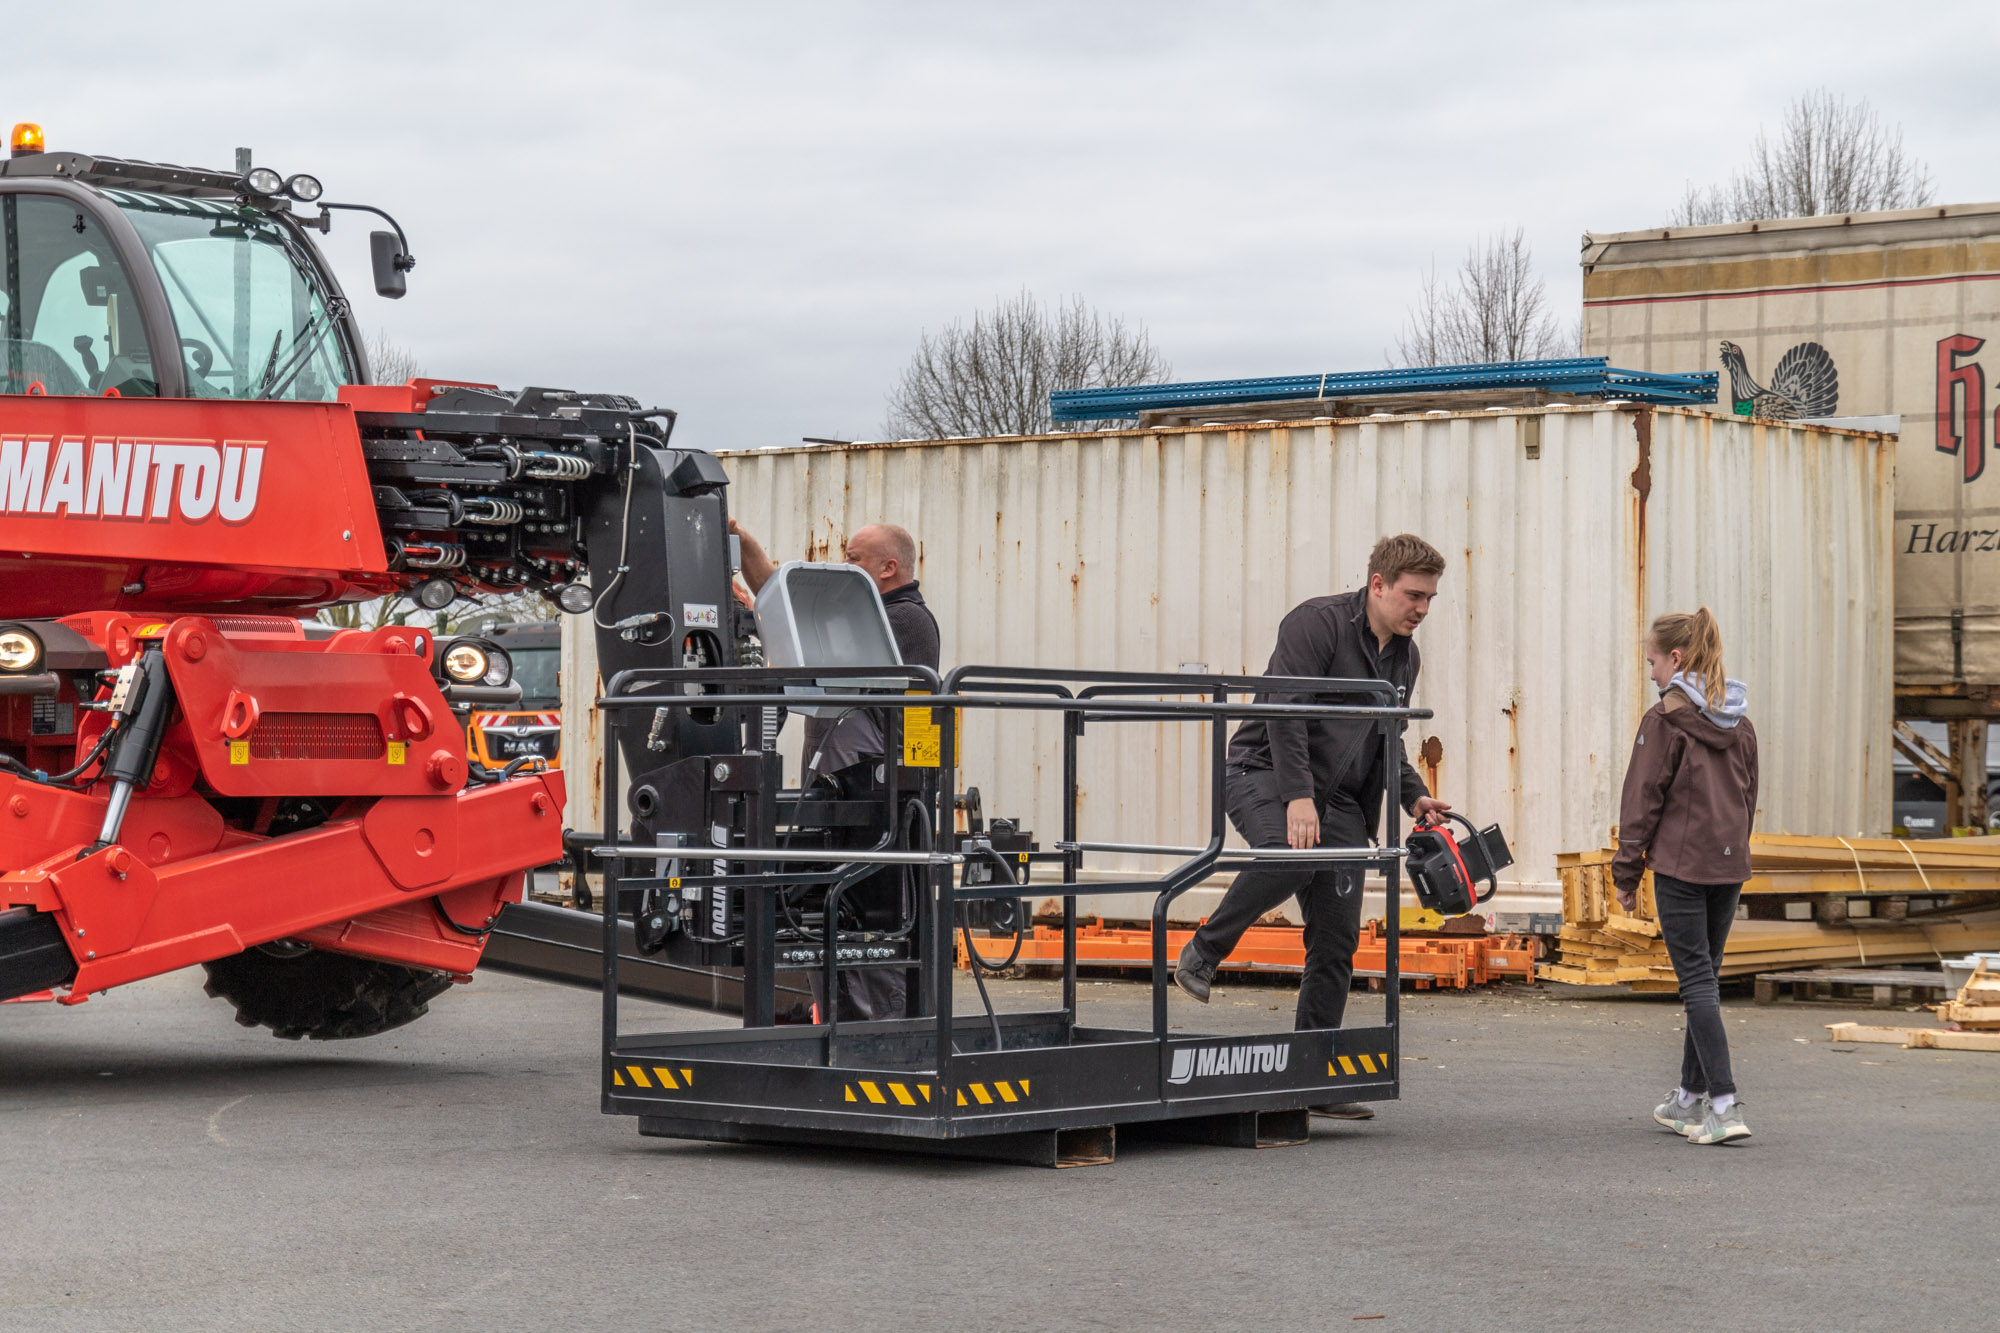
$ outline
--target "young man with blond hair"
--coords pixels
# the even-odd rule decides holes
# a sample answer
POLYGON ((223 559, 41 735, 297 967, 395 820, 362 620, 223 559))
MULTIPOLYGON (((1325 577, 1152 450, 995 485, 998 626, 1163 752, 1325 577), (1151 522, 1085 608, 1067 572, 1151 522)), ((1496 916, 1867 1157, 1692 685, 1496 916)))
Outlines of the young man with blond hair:
MULTIPOLYGON (((1271 719, 1245 720, 1229 743, 1225 778, 1228 817, 1250 846, 1264 848, 1358 847, 1369 843, 1378 827, 1384 790, 1393 779, 1401 807, 1418 818, 1450 809, 1431 795, 1405 753, 1392 780, 1383 770, 1382 723, 1351 719, 1271 719)), ((1440 553, 1419 537, 1405 533, 1380 540, 1369 559, 1367 585, 1356 591, 1310 599, 1293 609, 1281 623, 1267 676, 1383 679, 1412 697, 1421 661, 1411 636, 1429 610, 1446 563, 1440 553)), ((1255 921, 1295 896, 1303 913, 1306 960, 1295 1022, 1296 1029, 1338 1028, 1344 1012, 1360 930, 1363 871, 1358 868, 1294 869, 1274 861, 1238 874, 1217 908, 1180 953, 1174 980, 1192 998, 1207 1004, 1217 967, 1255 921)), ((1345 1103, 1313 1108, 1316 1113, 1354 1120, 1374 1114, 1361 1103, 1345 1103)), ((1306 697, 1275 693, 1257 696, 1267 703, 1315 702, 1306 697)))

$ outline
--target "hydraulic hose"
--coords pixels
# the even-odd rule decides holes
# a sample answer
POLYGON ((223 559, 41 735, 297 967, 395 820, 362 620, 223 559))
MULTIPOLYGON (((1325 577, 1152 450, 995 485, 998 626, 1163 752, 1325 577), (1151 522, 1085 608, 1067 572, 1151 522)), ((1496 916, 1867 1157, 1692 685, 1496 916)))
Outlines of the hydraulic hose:
MULTIPOLYGON (((1009 969, 1018 958, 1025 941, 1027 925, 1026 916, 1023 912, 1016 917, 1013 948, 1005 959, 997 963, 988 962, 973 946, 969 930, 969 921, 961 926, 966 930, 965 941, 969 956, 975 967, 998 973, 1009 969)), ((1018 887, 1019 880, 1012 865, 989 845, 977 849, 980 854, 994 863, 1007 878, 1009 883, 1018 887)))
MULTIPOLYGON (((1017 919, 1016 937, 1013 949, 1003 963, 993 964, 984 959, 973 944, 967 910, 969 904, 958 904, 958 926, 972 966, 972 974, 992 1029, 996 1052, 1005 1048, 996 1013, 984 980, 984 971, 1000 972, 1010 967, 1020 952, 1025 936, 1025 918, 1017 919)), ((1007 877, 1009 883, 1018 886, 1019 881, 1011 866, 989 845, 978 849, 994 861, 1007 877)), ((929 826, 924 824, 925 847, 928 851, 931 845, 929 826)))

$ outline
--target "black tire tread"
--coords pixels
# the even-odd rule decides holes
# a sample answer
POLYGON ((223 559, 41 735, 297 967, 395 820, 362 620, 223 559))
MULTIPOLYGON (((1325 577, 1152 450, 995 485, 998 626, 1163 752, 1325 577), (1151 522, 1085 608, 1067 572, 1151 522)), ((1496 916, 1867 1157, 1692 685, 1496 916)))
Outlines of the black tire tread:
POLYGON ((281 1039, 344 1040, 376 1035, 410 1023, 427 1012, 429 1002, 452 985, 449 974, 313 949, 291 956, 280 956, 254 948, 203 965, 208 975, 206 994, 233 1004, 239 1025, 268 1027, 281 1039))

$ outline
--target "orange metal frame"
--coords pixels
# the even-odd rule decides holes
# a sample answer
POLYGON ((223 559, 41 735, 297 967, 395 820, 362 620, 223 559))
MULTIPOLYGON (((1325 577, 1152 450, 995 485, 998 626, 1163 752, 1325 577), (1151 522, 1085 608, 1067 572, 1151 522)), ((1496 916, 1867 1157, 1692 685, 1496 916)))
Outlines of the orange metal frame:
MULTIPOLYGON (((1534 942, 1519 936, 1415 936, 1403 933, 1399 953, 1401 974, 1421 989, 1440 987, 1461 989, 1511 977, 1534 983, 1534 942)), ((1217 970, 1302 972, 1305 959, 1302 931, 1296 927, 1252 927, 1217 970)), ((1144 928, 1122 929, 1094 923, 1078 926, 1076 947, 1079 966, 1149 968, 1152 964, 1151 932, 1144 928)), ((1023 942, 1018 965, 1062 964, 1063 940, 1060 928, 1037 926, 1023 942)), ((1387 946, 1379 922, 1366 924, 1353 960, 1357 975, 1386 972, 1387 946)), ((1195 932, 1190 929, 1168 929, 1168 956, 1176 955, 1195 932)), ((982 945, 982 953, 997 960, 1011 944, 995 939, 982 945)), ((961 967, 968 965, 962 940, 959 946, 961 967)))

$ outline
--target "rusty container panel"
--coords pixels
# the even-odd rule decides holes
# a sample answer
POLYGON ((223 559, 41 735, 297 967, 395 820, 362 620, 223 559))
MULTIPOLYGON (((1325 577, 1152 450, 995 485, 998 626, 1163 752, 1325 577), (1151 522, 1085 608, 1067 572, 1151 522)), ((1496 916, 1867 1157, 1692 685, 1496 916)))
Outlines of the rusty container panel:
POLYGON ((1584 236, 1584 350, 1620 366, 1665 371, 1720 370, 1723 398, 1714 411, 1790 419, 1900 417, 1904 446, 1896 475, 1896 678, 1900 684, 1932 686, 2000 684, 2000 469, 1987 466, 2000 439, 2000 296, 2000 203, 1584 236))
MULTIPOLYGON (((1281 616, 1303 598, 1360 587, 1373 541, 1402 529, 1425 535, 1451 561, 1433 615, 1417 633, 1424 664, 1417 701, 1437 714, 1407 739, 1413 760, 1468 817, 1503 824, 1518 855, 1494 910, 1557 911, 1556 854, 1602 846, 1610 835, 1632 734, 1653 697, 1643 656, 1643 629, 1656 613, 1708 604, 1722 621, 1730 673, 1747 680, 1763 751, 1761 829, 1826 835, 1883 831, 1889 826, 1894 436, 1611 405, 1231 427, 747 451, 726 455, 732 510, 778 559, 836 557, 846 534, 871 521, 900 522, 919 537, 922 587, 943 628, 944 662, 1173 671, 1190 662, 1223 672, 1262 672, 1281 616)), ((1186 843, 1207 837, 1207 751, 1199 726, 1151 723, 1093 727, 1083 746, 1081 828, 1091 840, 1186 843)), ((1059 729, 1050 719, 976 712, 967 719, 965 784, 981 787, 987 812, 1017 815, 1047 844, 1058 836, 1059 729)), ((584 754, 597 755, 574 696, 565 710, 565 754, 575 754, 571 824, 588 819, 584 754)), ((583 622, 568 621, 564 681, 593 680, 583 622)), ((1187 895, 1189 917, 1213 904, 1214 893, 1187 895)))

